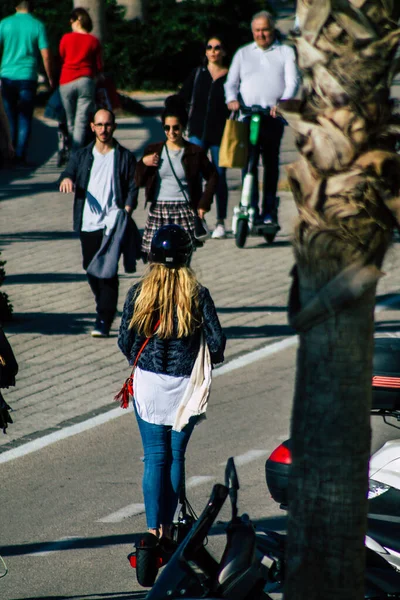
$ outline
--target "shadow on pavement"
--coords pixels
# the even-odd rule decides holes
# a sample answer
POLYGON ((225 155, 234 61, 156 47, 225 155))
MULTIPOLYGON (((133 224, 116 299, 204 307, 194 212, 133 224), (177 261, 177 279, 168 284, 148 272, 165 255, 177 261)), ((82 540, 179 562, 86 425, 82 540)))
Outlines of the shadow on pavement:
POLYGON ((46 335, 74 335, 88 332, 88 327, 91 327, 95 318, 95 311, 93 307, 93 313, 79 313, 75 314, 67 313, 48 313, 44 312, 32 313, 13 313, 13 318, 7 328, 8 332, 31 333, 40 333, 46 335))
MULTIPOLYGON (((248 251, 253 250, 257 250, 261 248, 284 247, 288 247, 292 246, 292 245, 291 241, 287 240, 277 240, 273 242, 270 244, 266 242, 261 242, 261 235, 260 237, 260 243, 254 243, 254 245, 248 245, 243 249, 248 251)), ((257 238, 253 237, 255 238, 250 238, 250 240, 254 240, 257 238)))
POLYGON ((218 307, 217 312, 222 314, 231 313, 242 312, 246 313, 257 312, 287 312, 287 306, 282 307, 276 306, 239 306, 237 307, 218 307))
POLYGON ((238 326, 224 327, 224 333, 228 339, 237 338, 261 338, 289 336, 295 335, 296 333, 289 325, 276 325, 254 326, 248 326, 244 325, 242 326, 238 326))
POLYGON ((74 595, 58 595, 44 596, 41 594, 40 596, 30 597, 29 598, 25 597, 24 600, 145 600, 148 591, 141 591, 135 592, 131 591, 129 592, 104 593, 85 595, 79 594, 78 596, 74 595))
POLYGON ((40 194, 52 192, 53 193, 57 193, 58 189, 55 181, 50 183, 42 182, 29 183, 29 178, 31 175, 29 171, 25 169, 24 171, 18 171, 19 175, 16 176, 17 171, 10 171, 6 174, 0 172, 0 201, 23 197, 25 198, 40 194), (17 177, 27 179, 26 183, 12 183, 12 179, 17 177))
POLYGON ((20 232, 12 234, 0 234, 0 244, 5 244, 21 242, 42 241, 49 241, 70 239, 74 238, 79 239, 79 235, 72 231, 53 231, 49 230, 47 231, 30 231, 20 232))
POLYGON ((134 99, 129 96, 120 93, 118 95, 121 106, 122 109, 134 115, 141 116, 155 116, 160 115, 164 101, 164 97, 157 98, 153 98, 153 101, 158 101, 161 106, 147 107, 139 101, 134 99))
POLYGON ((6 275, 6 284, 35 284, 58 283, 64 283, 84 281, 87 279, 85 274, 69 273, 30 273, 28 274, 6 275))
POLYGON ((121 545, 131 545, 139 541, 143 534, 143 532, 132 534, 122 534, 106 536, 90 537, 83 537, 63 540, 59 540, 43 542, 36 542, 19 544, 4 546, 0 547, 0 554, 4 557, 19 556, 29 554, 33 554, 41 552, 56 552, 70 550, 89 549, 121 545))
MULTIPOLYGON (((4 557, 18 556, 46 552, 55 552, 93 548, 98 548, 121 545, 133 545, 141 539, 143 532, 113 535, 108 536, 88 537, 82 537, 70 539, 41 542, 36 542, 19 544, 4 546, 0 546, 0 554, 4 557)), ((280 516, 263 518, 252 521, 258 530, 283 530, 286 526, 286 515, 280 516)), ((219 535, 225 533, 226 523, 221 521, 217 522, 210 530, 209 535, 219 535)))
POLYGON ((397 293, 390 293, 388 294, 377 295, 376 298, 376 304, 386 304, 387 308, 391 310, 399 309, 400 307, 400 295, 397 293))
MULTIPOLYGON (((251 519, 251 521, 255 527, 256 533, 260 533, 263 531, 282 531, 286 530, 287 526, 287 518, 286 514, 281 516, 269 517, 258 519, 251 519)), ((216 521, 215 525, 211 529, 208 535, 211 536, 216 535, 220 535, 225 534, 228 521, 216 521)), ((265 493, 267 494, 267 490, 265 493)))
POLYGON ((400 334, 400 323, 397 319, 393 321, 382 321, 375 324, 375 333, 393 333, 400 334))

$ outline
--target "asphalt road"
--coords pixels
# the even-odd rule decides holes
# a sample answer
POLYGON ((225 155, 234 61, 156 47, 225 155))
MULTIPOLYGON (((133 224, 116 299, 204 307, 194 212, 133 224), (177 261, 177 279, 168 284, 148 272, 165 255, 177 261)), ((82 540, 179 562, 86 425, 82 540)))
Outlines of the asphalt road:
MULTIPOLYGON (((2 554, 9 569, 8 575, 0 581, 0 599, 5 600, 96 600, 100 599, 125 600, 144 598, 144 590, 135 582, 135 573, 126 559, 134 541, 145 528, 141 491, 142 455, 141 443, 133 414, 124 412, 122 416, 99 426, 2 465, 0 517, 2 554)), ((284 514, 269 496, 264 480, 264 462, 269 453, 288 435, 294 371, 295 345, 250 365, 215 377, 207 420, 196 429, 188 449, 187 466, 188 497, 198 512, 204 507, 213 482, 223 482, 224 463, 229 456, 236 456, 241 487, 239 499, 241 511, 248 512, 260 525, 280 529, 284 528, 284 514)), ((218 556, 223 546, 222 528, 217 528, 210 538, 210 546, 218 556)), ((376 444, 393 435, 376 421, 376 444)), ((221 513, 221 519, 228 519, 229 512, 226 506, 221 513)))

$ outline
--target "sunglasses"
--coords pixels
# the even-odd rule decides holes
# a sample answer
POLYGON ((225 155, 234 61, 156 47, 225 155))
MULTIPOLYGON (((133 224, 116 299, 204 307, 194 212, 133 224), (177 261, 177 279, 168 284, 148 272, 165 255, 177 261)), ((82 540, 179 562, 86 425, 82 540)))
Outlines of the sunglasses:
POLYGON ((175 133, 176 132, 180 131, 181 127, 181 125, 171 125, 173 126, 168 125, 164 125, 163 128, 165 132, 169 132, 172 127, 172 129, 175 133))
POLYGON ((212 50, 219 51, 223 48, 222 47, 221 45, 217 45, 213 46, 210 44, 209 43, 206 47, 207 50, 212 50))

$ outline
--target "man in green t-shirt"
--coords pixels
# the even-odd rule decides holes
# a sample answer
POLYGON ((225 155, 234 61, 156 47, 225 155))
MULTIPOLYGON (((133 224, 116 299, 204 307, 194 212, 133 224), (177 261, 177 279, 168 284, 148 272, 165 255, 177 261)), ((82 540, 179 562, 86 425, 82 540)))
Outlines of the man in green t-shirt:
POLYGON ((31 13, 33 2, 29 0, 15 0, 16 14, 6 18, 0 21, 0 46, 2 46, 3 54, 0 68, 1 88, 4 106, 9 121, 11 134, 15 151, 15 160, 17 164, 26 164, 26 156, 32 120, 37 83, 38 69, 38 60, 41 55, 50 85, 53 87, 50 60, 50 55, 45 28, 42 22, 35 18, 31 13))

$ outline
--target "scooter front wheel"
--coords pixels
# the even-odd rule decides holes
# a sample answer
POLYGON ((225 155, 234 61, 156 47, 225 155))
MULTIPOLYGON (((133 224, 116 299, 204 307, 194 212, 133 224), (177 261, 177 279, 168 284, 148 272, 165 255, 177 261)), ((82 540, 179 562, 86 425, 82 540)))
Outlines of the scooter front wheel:
POLYGON ((239 219, 237 223, 237 226, 235 238, 236 246, 239 248, 243 248, 245 245, 247 238, 249 230, 248 221, 245 219, 239 219))

